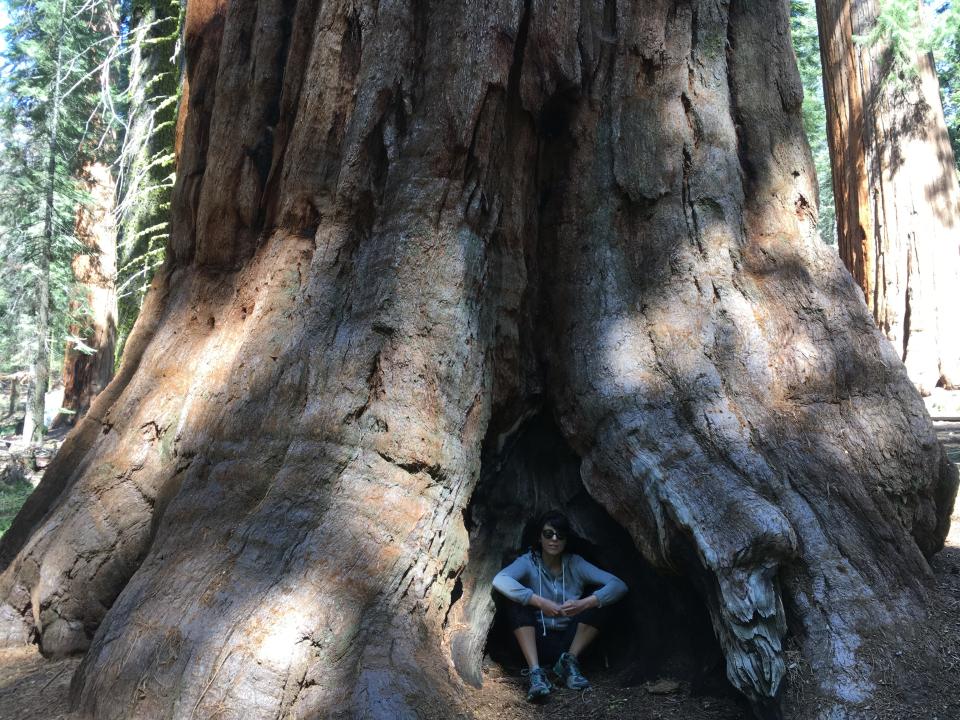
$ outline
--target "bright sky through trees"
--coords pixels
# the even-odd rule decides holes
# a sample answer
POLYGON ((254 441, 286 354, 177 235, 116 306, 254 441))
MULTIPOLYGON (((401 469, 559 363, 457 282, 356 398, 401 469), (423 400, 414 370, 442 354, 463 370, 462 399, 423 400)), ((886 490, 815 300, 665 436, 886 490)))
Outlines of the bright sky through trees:
POLYGON ((9 22, 9 16, 6 4, 5 2, 0 1, 0 56, 6 51, 6 45, 5 36, 2 34, 9 22))

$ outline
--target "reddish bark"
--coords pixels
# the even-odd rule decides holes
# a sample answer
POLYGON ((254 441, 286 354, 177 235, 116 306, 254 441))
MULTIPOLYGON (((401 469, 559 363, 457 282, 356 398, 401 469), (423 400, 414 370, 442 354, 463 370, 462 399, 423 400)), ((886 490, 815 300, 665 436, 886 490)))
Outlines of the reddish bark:
POLYGON ((74 277, 83 294, 83 300, 71 303, 71 312, 82 316, 82 321, 71 325, 68 330, 72 336, 81 339, 84 348, 69 340, 64 355, 63 376, 64 392, 62 408, 68 412, 58 414, 51 425, 74 425, 113 377, 116 334, 116 228, 112 214, 115 186, 108 167, 98 164, 86 167, 87 189, 93 199, 90 204, 82 206, 76 222, 75 235, 87 248, 88 252, 76 255, 72 263, 74 277))
POLYGON ((918 56, 912 69, 893 67, 890 46, 884 41, 873 43, 857 40, 870 34, 876 23, 878 4, 872 0, 817 0, 828 133, 834 181, 840 255, 862 290, 875 321, 896 349, 916 385, 925 394, 938 384, 954 388, 960 381, 960 336, 956 331, 954 294, 960 282, 960 187, 957 182, 954 156, 945 124, 936 74, 929 55, 918 56))

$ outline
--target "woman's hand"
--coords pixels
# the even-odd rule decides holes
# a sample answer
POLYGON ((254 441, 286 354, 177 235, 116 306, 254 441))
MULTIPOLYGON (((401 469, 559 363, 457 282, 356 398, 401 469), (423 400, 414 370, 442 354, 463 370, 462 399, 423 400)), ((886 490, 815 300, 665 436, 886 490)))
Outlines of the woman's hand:
POLYGON ((560 605, 552 601, 537 595, 533 595, 528 603, 543 612, 544 616, 549 617, 557 617, 564 614, 560 605))
POLYGON ((595 595, 590 595, 588 597, 576 600, 570 600, 564 603, 560 608, 563 615, 569 617, 577 615, 584 611, 599 606, 599 601, 595 595))

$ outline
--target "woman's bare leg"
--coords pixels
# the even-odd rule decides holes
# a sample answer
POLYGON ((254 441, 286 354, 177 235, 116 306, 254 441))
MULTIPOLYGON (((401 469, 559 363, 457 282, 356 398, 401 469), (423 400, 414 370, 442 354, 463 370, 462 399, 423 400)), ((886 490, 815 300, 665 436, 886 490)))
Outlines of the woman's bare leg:
POLYGON ((592 626, 581 623, 579 623, 574 637, 568 652, 576 657, 596 638, 599 633, 598 629, 592 626))
POLYGON ((533 668, 539 666, 539 662, 536 644, 535 629, 531 626, 525 626, 514 629, 514 633, 529 668, 533 668))

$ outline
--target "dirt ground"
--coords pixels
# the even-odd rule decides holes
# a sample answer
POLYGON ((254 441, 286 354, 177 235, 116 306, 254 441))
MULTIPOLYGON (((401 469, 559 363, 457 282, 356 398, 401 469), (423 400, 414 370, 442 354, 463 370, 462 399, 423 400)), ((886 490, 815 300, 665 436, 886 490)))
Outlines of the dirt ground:
POLYGON ((56 661, 47 661, 37 651, 35 646, 0 650, 0 720, 59 720, 66 718, 68 694, 71 676, 79 663, 79 658, 72 658, 56 661))
POLYGON ((635 718, 639 720, 748 720, 753 717, 745 703, 733 697, 692 696, 688 685, 668 679, 632 686, 622 684, 614 677, 594 672, 589 673, 594 688, 580 693, 563 688, 555 690, 545 702, 535 705, 526 702, 526 680, 516 675, 505 676, 496 665, 485 676, 483 690, 472 694, 474 717, 478 720, 531 720, 545 718, 553 720, 611 720, 625 718, 635 718))
MULTIPOLYGON (((543 704, 533 706, 525 701, 525 679, 513 670, 491 663, 485 667, 483 690, 468 693, 471 714, 478 720, 609 720, 624 718, 643 720, 748 720, 752 717, 744 703, 734 696, 692 695, 689 685, 664 678, 660 682, 635 685, 622 682, 616 672, 593 668, 589 675, 595 687, 585 692, 558 690, 543 704)), ((867 716, 879 720, 960 720, 960 501, 954 509, 952 526, 945 549, 931 560, 937 587, 932 595, 929 625, 937 642, 932 665, 927 654, 911 676, 890 684, 892 691, 879 693, 867 716)), ((78 657, 50 662, 41 657, 34 646, 0 651, 0 720, 69 720, 68 696, 71 677, 80 661, 78 657)), ((939 435, 955 463, 960 461, 960 421, 938 421, 939 435)), ((792 688, 788 692, 802 692, 806 679, 801 668, 791 671, 792 688)), ((904 649, 909 659, 911 648, 904 649)))

